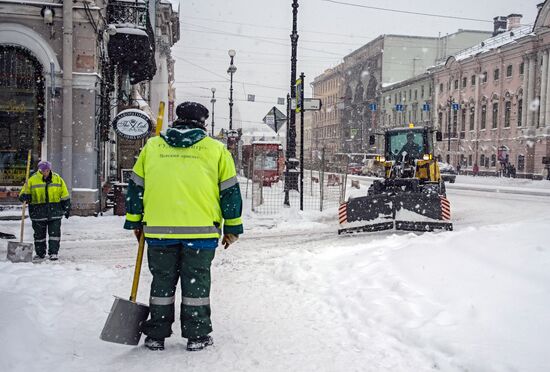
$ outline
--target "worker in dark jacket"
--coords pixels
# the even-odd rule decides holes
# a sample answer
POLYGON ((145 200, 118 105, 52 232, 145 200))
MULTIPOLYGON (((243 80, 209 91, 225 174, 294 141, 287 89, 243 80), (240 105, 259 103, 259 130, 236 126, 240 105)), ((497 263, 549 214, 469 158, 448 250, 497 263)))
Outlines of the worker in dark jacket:
POLYGON ((150 294, 150 319, 145 322, 143 330, 146 335, 145 346, 152 350, 164 350, 164 340, 172 334, 171 326, 174 321, 176 284, 181 277, 182 300, 180 317, 182 336, 188 339, 187 350, 192 351, 199 350, 213 344, 210 304, 210 288, 211 284, 210 267, 223 229, 222 243, 226 248, 237 240, 243 229, 241 218, 242 202, 239 185, 232 156, 222 143, 206 135, 205 121, 208 117, 208 110, 201 104, 186 101, 177 107, 178 118, 169 129, 158 137, 150 138, 142 150, 133 169, 133 173, 129 183, 126 206, 127 212, 124 228, 133 229, 138 237, 144 233, 148 247, 148 264, 153 277, 150 294))
POLYGON ((57 260, 61 237, 61 220, 63 216, 69 219, 70 203, 70 198, 68 190, 64 181, 59 175, 51 170, 51 163, 47 161, 41 161, 38 165, 38 171, 32 175, 22 189, 19 196, 20 201, 29 203, 29 213, 34 232, 35 260, 44 259, 47 251, 50 260, 57 260), (45 244, 48 239, 48 245, 45 244))

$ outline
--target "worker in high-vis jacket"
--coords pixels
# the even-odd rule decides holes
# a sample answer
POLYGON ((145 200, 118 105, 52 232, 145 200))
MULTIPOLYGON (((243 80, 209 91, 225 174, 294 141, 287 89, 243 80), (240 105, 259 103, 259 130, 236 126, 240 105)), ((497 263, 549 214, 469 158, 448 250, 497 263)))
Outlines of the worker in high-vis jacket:
POLYGON ((19 197, 20 201, 29 203, 29 213, 34 233, 35 261, 44 259, 47 251, 50 260, 54 261, 58 259, 58 254, 60 246, 61 234, 61 220, 63 216, 69 219, 70 207, 70 196, 65 182, 60 175, 52 171, 52 166, 50 162, 41 160, 38 164, 38 171, 31 176, 21 190, 19 197))
POLYGON ((210 269, 220 237, 225 248, 236 241, 243 230, 241 217, 242 201, 233 158, 230 153, 221 142, 207 136, 205 121, 208 117, 208 110, 203 105, 192 102, 184 102, 177 107, 177 119, 170 128, 159 136, 150 138, 141 151, 130 178, 126 202, 127 213, 124 229, 133 229, 138 239, 143 232, 147 243, 148 264, 153 277, 150 293, 150 318, 144 323, 143 331, 146 335, 145 346, 152 350, 164 350, 164 340, 172 334, 171 326, 174 321, 175 293, 178 279, 181 279, 182 300, 180 313, 182 337, 187 338, 187 350, 196 351, 213 344, 211 319, 210 296, 211 277, 210 269))

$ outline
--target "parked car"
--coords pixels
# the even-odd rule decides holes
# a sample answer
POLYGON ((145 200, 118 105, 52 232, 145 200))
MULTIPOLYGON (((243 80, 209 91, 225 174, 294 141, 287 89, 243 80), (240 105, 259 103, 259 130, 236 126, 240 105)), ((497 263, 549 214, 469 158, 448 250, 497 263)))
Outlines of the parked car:
POLYGON ((362 165, 358 163, 349 163, 348 166, 348 174, 357 175, 361 175, 362 165))
POLYGON ((457 172, 453 166, 447 163, 442 162, 438 162, 439 167, 441 176, 444 181, 452 183, 455 183, 456 179, 457 172))

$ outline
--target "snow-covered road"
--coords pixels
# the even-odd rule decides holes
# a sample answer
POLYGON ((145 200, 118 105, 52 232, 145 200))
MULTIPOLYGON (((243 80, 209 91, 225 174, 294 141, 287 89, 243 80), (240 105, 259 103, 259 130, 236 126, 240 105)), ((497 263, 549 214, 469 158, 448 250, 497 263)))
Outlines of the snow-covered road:
MULTIPOLYGON (((0 262, 0 363, 2 371, 251 371, 546 371, 549 364, 546 338, 550 331, 547 310, 550 304, 550 243, 547 237, 550 220, 550 197, 449 190, 456 231, 430 234, 391 233, 336 236, 335 212, 304 213, 288 210, 273 218, 259 218, 247 213, 245 220, 247 231, 237 245, 227 250, 219 249, 214 263, 212 297, 215 347, 200 353, 187 353, 175 323, 165 352, 153 353, 141 347, 129 347, 101 342, 99 335, 115 295, 129 296, 136 244, 130 233, 121 230, 122 218, 111 216, 92 218, 71 218, 65 223, 60 262, 37 265, 0 262)), ((150 276, 145 263, 138 300, 147 303, 150 276)), ((18 233, 17 221, 0 221, 0 231, 18 233)), ((5 258, 6 242, 0 241, 0 259, 5 258)), ((28 226, 26 241, 32 241, 32 232, 28 226)))

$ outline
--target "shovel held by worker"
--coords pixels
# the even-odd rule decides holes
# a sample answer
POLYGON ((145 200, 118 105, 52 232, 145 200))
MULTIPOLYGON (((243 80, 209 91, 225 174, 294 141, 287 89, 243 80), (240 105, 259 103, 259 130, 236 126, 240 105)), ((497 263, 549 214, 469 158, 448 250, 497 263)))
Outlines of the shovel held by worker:
MULTIPOLYGON (((23 243, 24 231, 25 220, 26 206, 26 201, 24 200, 22 208, 22 214, 20 232, 20 242, 8 242, 7 257, 11 262, 31 262, 33 253, 34 247, 33 243, 23 243)), ((31 153, 29 149, 28 154, 26 167, 25 188, 28 188, 28 183, 30 171, 31 153)))
MULTIPOLYGON (((128 300, 115 296, 115 300, 101 334, 100 339, 105 341, 129 345, 138 345, 142 332, 142 325, 147 319, 149 312, 149 307, 136 301, 145 243, 144 233, 139 234, 139 243, 137 256, 130 299, 128 300)), ((155 134, 158 136, 162 127, 164 112, 164 102, 160 102, 155 134)))

